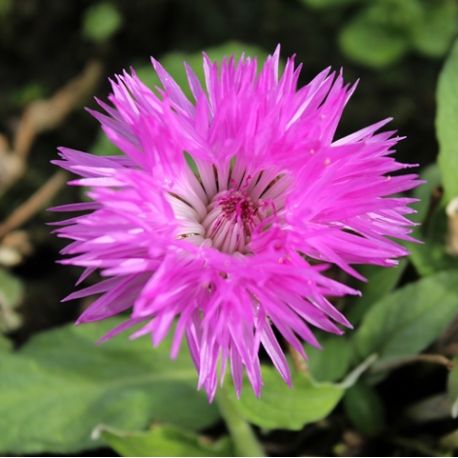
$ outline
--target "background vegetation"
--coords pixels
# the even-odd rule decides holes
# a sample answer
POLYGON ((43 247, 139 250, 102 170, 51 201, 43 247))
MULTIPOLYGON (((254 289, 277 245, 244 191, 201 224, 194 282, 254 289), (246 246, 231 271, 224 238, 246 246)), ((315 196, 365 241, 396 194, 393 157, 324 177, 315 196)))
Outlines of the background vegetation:
POLYGON ((221 456, 241 453, 239 440, 253 428, 267 455, 379 456, 452 455, 458 446, 458 363, 458 285, 458 205, 449 204, 458 194, 458 44, 453 45, 458 29, 458 3, 454 0, 143 0, 120 1, 0 0, 0 331, 0 452, 8 455, 39 454, 221 456), (269 365, 264 366, 265 387, 261 400, 256 400, 247 388, 238 403, 229 388, 225 400, 211 406, 197 389, 195 372, 186 354, 176 362, 169 362, 167 344, 153 351, 147 338, 132 342, 122 336, 97 348, 94 343, 117 320, 75 328, 71 323, 84 307, 84 302, 59 303, 72 289, 79 272, 55 264, 62 242, 51 236, 46 224, 56 217, 45 210, 47 206, 79 200, 79 190, 63 187, 68 177, 50 165, 59 144, 104 155, 117 152, 100 134, 97 123, 81 107, 94 105, 92 96, 105 97, 109 90, 107 77, 133 64, 146 82, 155 83, 148 56, 157 56, 179 81, 184 81, 183 59, 197 67, 203 48, 214 58, 244 51, 262 58, 281 42, 283 57, 294 53, 303 64, 303 84, 326 66, 343 67, 347 81, 362 79, 340 126, 342 134, 393 115, 393 127, 408 138, 398 146, 399 160, 418 163, 428 183, 415 192, 422 200, 417 206, 418 236, 426 243, 409 247, 413 255, 394 269, 363 269, 370 282, 361 286, 365 296, 340 302, 356 328, 344 337, 321 336, 325 351, 307 350, 311 356, 308 367, 296 371, 294 389, 288 389, 269 365))

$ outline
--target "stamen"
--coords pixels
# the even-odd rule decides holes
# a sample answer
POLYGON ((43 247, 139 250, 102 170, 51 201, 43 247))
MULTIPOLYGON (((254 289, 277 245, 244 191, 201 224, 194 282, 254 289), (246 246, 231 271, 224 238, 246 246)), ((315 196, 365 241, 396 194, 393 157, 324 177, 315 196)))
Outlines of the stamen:
POLYGON ((238 251, 246 246, 250 239, 251 234, 255 228, 262 220, 259 210, 259 205, 253 201, 249 195, 243 191, 236 189, 231 189, 219 193, 214 197, 208 208, 209 213, 202 223, 203 226, 206 231, 206 237, 212 239, 214 247, 223 251, 238 251))
POLYGON ((283 206, 286 189, 289 183, 284 174, 261 170, 253 174, 249 173, 248 169, 235 160, 224 166, 219 166, 201 161, 195 161, 196 170, 191 180, 185 175, 181 184, 177 186, 178 191, 169 193, 171 203, 176 217, 181 223, 177 238, 198 244, 206 244, 223 252, 244 255, 249 254, 249 246, 252 234, 263 221, 267 223, 283 206))

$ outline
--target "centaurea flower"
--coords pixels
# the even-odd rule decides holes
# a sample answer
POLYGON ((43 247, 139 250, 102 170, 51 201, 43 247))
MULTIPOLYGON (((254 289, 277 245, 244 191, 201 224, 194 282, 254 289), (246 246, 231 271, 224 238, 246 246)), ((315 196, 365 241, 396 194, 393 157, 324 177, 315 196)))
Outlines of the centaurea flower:
POLYGON ((57 207, 58 211, 84 211, 82 215, 61 222, 56 234, 74 241, 62 251, 71 257, 61 262, 85 268, 82 279, 97 270, 106 279, 70 295, 67 299, 101 295, 80 315, 79 323, 101 320, 128 311, 129 318, 102 339, 107 339, 133 326, 142 324, 132 337, 150 334, 155 347, 173 330, 171 357, 176 357, 184 336, 199 375, 198 382, 212 400, 228 366, 239 396, 244 372, 258 396, 262 385, 259 354, 261 345, 286 383, 291 383, 290 370, 278 336, 306 358, 302 342, 319 347, 311 328, 337 334, 351 325, 329 299, 359 292, 331 278, 325 271, 334 266, 357 278, 363 279, 353 265, 366 264, 393 267, 397 258, 408 253, 391 238, 410 240, 411 223, 406 217, 413 199, 396 195, 418 185, 417 175, 393 173, 410 166, 398 163, 391 155, 399 139, 393 131, 377 133, 390 119, 382 121, 337 140, 334 135, 344 108, 357 85, 345 85, 342 76, 326 69, 299 90, 297 86, 301 66, 296 67, 291 57, 279 77, 279 48, 258 71, 256 59, 231 57, 218 64, 203 56, 205 88, 187 65, 186 71, 192 95, 191 101, 156 59, 151 62, 163 86, 153 91, 140 81, 133 70, 119 75, 112 82, 111 105, 98 101, 104 113, 92 111, 108 137, 123 154, 119 156, 98 156, 62 147, 56 164, 82 177, 70 183, 90 188, 87 194, 91 201, 57 207))

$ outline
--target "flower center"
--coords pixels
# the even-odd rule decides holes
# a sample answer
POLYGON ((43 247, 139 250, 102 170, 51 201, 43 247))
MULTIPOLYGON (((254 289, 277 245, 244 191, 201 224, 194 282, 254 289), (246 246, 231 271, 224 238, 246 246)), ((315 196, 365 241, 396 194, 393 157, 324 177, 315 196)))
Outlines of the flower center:
POLYGON ((223 166, 200 162, 192 169, 185 169, 182 178, 176 182, 168 197, 179 225, 178 239, 184 239, 197 245, 206 245, 226 253, 250 254, 249 244, 254 230, 267 218, 282 211, 284 206, 286 193, 291 181, 288 176, 272 170, 249 174, 247 168, 236 162, 223 166))
POLYGON ((253 201, 249 194, 243 191, 236 189, 229 189, 216 194, 207 208, 208 214, 201 223, 205 231, 206 238, 211 239, 214 247, 221 251, 230 253, 235 252, 244 252, 246 246, 249 242, 251 234, 254 229, 262 220, 258 203, 253 201))

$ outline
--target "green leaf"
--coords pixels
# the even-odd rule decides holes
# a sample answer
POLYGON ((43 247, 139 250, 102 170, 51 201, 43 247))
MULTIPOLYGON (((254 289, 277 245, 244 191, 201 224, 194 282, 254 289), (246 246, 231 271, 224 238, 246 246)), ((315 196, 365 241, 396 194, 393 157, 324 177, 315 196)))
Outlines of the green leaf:
POLYGON ((440 75, 438 84, 437 95, 437 104, 436 127, 440 150, 438 161, 443 180, 443 185, 445 193, 445 199, 447 203, 454 198, 458 196, 458 131, 457 127, 458 123, 458 39, 454 45, 450 55, 440 75))
POLYGON ((458 418, 458 357, 455 357, 453 361, 454 365, 449 375, 448 380, 448 393, 453 402, 452 407, 452 411, 451 413, 453 418, 458 418))
POLYGON ((450 419, 450 411, 452 405, 448 396, 444 391, 443 393, 437 393, 424 398, 410 405, 404 412, 405 417, 416 423, 423 423, 450 419))
POLYGON ((106 41, 119 30, 122 24, 122 18, 118 10, 112 3, 106 2, 102 2, 91 6, 85 11, 83 26, 83 35, 87 38, 97 43, 106 41))
POLYGON ((458 23, 458 7, 455 0, 427 0, 423 2, 423 12, 421 20, 415 22, 410 29, 410 35, 413 46, 420 52, 431 57, 440 57, 446 53, 457 31, 458 23))
MULTIPOLYGON (((413 196, 420 201, 414 204, 417 211, 413 219, 418 222, 422 223, 427 219, 428 213, 430 210, 432 198, 436 189, 440 187, 442 179, 440 170, 435 163, 428 166, 421 171, 420 176, 425 182, 413 191, 413 196)), ((419 234, 418 229, 417 232, 419 234)))
POLYGON ((0 450, 14 454, 52 452, 62 453, 101 446, 99 442, 90 440, 90 432, 99 424, 109 424, 121 429, 140 430, 153 421, 170 423, 179 427, 196 430, 209 426, 219 417, 215 405, 210 405, 203 394, 196 391, 196 377, 195 370, 189 358, 184 354, 176 361, 170 361, 166 343, 154 351, 148 338, 130 341, 124 335, 99 346, 95 343, 98 338, 121 321, 116 318, 95 324, 87 324, 77 327, 72 325, 37 335, 18 351, 3 355, 0 371, 0 450))
POLYGON ((306 348, 309 358, 308 363, 310 372, 315 380, 325 382, 334 382, 339 380, 346 375, 350 364, 353 353, 352 345, 350 341, 340 336, 326 336, 319 339, 322 346, 321 350, 311 347, 306 348))
POLYGON ((383 404, 375 389, 362 381, 360 381, 346 391, 343 402, 344 407, 347 415, 357 429, 368 436, 372 436, 378 434, 383 429, 385 420, 385 414, 383 404))
POLYGON ((435 164, 426 168, 421 174, 421 178, 427 182, 414 190, 414 196, 420 200, 416 205, 417 213, 415 220, 422 223, 412 235, 424 243, 420 244, 409 244, 410 258, 415 268, 420 275, 425 276, 441 271, 451 269, 457 265, 456 260, 446 252, 445 239, 446 241, 447 220, 446 213, 439 200, 438 197, 434 198, 436 191, 441 184, 441 172, 435 164))
POLYGON ((22 298, 23 292, 23 288, 22 284, 19 279, 8 273, 6 270, 0 269, 0 306, 13 307, 19 303, 22 298))
POLYGON ((12 344, 10 340, 6 337, 4 335, 0 334, 0 354, 2 354, 8 352, 12 349, 12 344))
POLYGON ((4 332, 13 330, 19 327, 21 323, 21 317, 15 310, 22 300, 23 294, 23 286, 21 281, 6 271, 7 270, 0 269, 0 331, 4 332))
POLYGON ((423 276, 427 276, 445 270, 452 269, 457 266, 457 260, 446 252, 446 244, 447 217, 444 209, 440 205, 431 212, 431 216, 428 221, 421 229, 420 235, 417 237, 424 243, 416 245, 409 246, 410 254, 410 258, 418 273, 423 276))
POLYGON ((359 63, 376 69, 385 67, 396 62, 407 52, 409 45, 407 38, 398 28, 380 21, 369 9, 365 9, 346 25, 341 31, 339 37, 339 43, 344 53, 350 58, 359 63))
POLYGON ((363 317, 378 300, 393 290, 398 283, 408 264, 407 259, 402 259, 397 266, 388 268, 382 268, 379 266, 362 266, 357 270, 367 279, 367 283, 358 284, 358 289, 362 292, 362 297, 356 297, 351 299, 349 308, 348 317, 353 326, 357 325, 363 317))
POLYGON ((387 361, 416 354, 420 352, 433 342, 445 329, 450 322, 458 314, 458 271, 446 271, 425 278, 399 289, 378 301, 366 315, 355 336, 355 343, 357 351, 364 357, 373 353, 377 353, 379 358, 374 367, 387 361))
POLYGON ((293 388, 288 387, 273 367, 263 366, 263 377, 264 383, 261 398, 256 398, 247 383, 239 401, 236 406, 241 415, 250 422, 260 427, 270 429, 280 429, 299 430, 305 425, 319 420, 327 416, 335 407, 344 393, 344 388, 330 383, 317 383, 302 374, 296 374, 293 378, 293 388))
MULTIPOLYGON (((440 442, 439 441, 440 446, 448 450, 453 450, 458 449, 458 429, 441 437, 440 442)), ((445 454, 442 456, 454 456, 451 454, 445 454)))
POLYGON ((178 457, 183 456, 209 457, 216 456, 233 456, 231 444, 229 438, 224 438, 212 443, 209 440, 171 426, 155 426, 150 431, 142 432, 128 432, 101 425, 96 429, 95 433, 118 453, 122 456, 174 456, 178 457))

